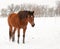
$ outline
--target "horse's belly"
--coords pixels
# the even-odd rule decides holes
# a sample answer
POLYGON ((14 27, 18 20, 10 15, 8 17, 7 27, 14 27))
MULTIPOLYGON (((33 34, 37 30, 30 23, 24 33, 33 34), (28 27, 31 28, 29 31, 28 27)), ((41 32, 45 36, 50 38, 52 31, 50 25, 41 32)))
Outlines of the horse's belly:
POLYGON ((19 24, 16 23, 12 25, 13 27, 18 28, 23 28, 27 26, 28 25, 21 24, 23 25, 19 24))

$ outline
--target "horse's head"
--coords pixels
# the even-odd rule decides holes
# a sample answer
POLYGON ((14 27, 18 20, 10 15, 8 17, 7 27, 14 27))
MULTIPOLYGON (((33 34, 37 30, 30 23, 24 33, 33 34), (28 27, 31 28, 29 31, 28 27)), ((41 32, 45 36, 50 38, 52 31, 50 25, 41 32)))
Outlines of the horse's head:
POLYGON ((32 26, 33 28, 35 26, 34 19, 34 11, 29 11, 28 20, 28 21, 32 26))

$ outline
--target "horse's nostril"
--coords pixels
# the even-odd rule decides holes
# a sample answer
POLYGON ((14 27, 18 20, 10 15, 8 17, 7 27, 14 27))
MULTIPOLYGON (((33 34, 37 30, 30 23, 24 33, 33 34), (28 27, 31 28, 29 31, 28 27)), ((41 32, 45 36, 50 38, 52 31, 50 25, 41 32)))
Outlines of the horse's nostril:
POLYGON ((34 24, 31 26, 34 27, 36 25, 34 24))

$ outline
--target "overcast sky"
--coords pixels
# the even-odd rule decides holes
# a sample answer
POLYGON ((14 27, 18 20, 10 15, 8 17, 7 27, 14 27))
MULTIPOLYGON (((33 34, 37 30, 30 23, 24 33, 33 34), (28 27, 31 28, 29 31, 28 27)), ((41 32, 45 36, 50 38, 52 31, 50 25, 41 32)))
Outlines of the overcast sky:
POLYGON ((17 5, 21 4, 25 4, 23 3, 28 4, 26 3, 31 4, 44 5, 50 5, 48 6, 53 7, 57 4, 54 3, 59 0, 0 0, 0 9, 3 8, 5 8, 9 5, 13 3, 14 4, 19 4, 17 5))

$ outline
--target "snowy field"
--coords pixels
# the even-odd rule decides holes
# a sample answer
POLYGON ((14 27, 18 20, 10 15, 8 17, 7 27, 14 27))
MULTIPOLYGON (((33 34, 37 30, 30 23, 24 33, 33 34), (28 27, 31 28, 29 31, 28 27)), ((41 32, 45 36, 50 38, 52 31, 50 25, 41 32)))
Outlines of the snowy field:
POLYGON ((7 21, 7 20, 6 16, 5 18, 0 18, 0 49, 60 49, 60 17, 45 17, 35 18, 35 26, 33 29, 30 24, 28 24, 26 32, 25 44, 22 43, 22 36, 23 32, 22 34, 22 28, 20 34, 21 34, 20 39, 20 44, 17 44, 17 32, 16 30, 15 42, 9 41, 9 29, 7 21))

